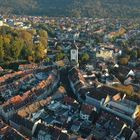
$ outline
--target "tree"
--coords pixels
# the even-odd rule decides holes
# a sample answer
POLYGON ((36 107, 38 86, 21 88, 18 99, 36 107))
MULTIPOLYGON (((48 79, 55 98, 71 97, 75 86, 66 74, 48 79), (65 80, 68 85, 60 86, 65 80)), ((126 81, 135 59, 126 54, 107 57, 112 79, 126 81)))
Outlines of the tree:
POLYGON ((128 58, 124 57, 125 58, 120 58, 120 64, 124 65, 128 64, 128 60, 129 62, 128 58))
POLYGON ((3 36, 3 40, 5 44, 10 44, 11 40, 10 38, 11 38, 10 34, 9 37, 5 36, 3 36))
POLYGON ((33 38, 32 34, 27 31, 23 30, 19 31, 19 37, 21 38, 26 42, 31 42, 32 40, 32 36, 33 38))
POLYGON ((33 36, 34 35, 37 33, 35 29, 31 29, 33 30, 29 30, 29 34, 30 32, 33 36))
POLYGON ((32 56, 28 56, 28 61, 30 62, 34 62, 34 58, 32 56))
POLYGON ((3 41, 1 37, 0 38, 0 61, 2 61, 4 56, 3 41))
POLYGON ((56 60, 58 61, 63 59, 65 55, 64 53, 58 53, 56 56, 56 60))
POLYGON ((2 26, 0 29, 0 34, 2 35, 6 35, 8 33, 6 32, 11 32, 11 28, 6 26, 2 26))
POLYGON ((140 57, 140 49, 139 47, 137 51, 138 57, 139 59, 140 57))
POLYGON ((45 50, 45 46, 44 48, 43 44, 39 43, 41 44, 35 46, 35 57, 36 61, 40 61, 40 60, 44 59, 45 55, 46 55, 45 50))
POLYGON ((50 58, 48 57, 46 57, 45 60, 45 62, 50 62, 50 58))
POLYGON ((33 36, 36 32, 36 30, 29 30, 31 31, 23 30, 18 30, 7 27, 0 27, 0 61, 11 61, 21 59, 19 60, 24 60, 35 61, 35 60, 39 61, 43 59, 44 59, 45 56, 47 51, 48 36, 46 31, 42 30, 40 32, 40 42, 38 45, 34 45, 32 40, 33 38, 33 36))
POLYGON ((11 48, 12 54, 16 61, 17 60, 18 60, 19 57, 23 47, 23 41, 21 40, 16 39, 18 40, 13 41, 12 47, 11 48))
POLYGON ((46 49, 47 49, 48 43, 48 42, 47 38, 43 37, 40 37, 40 42, 43 44, 46 49))
POLYGON ((48 39, 48 33, 44 30, 39 30, 38 33, 40 36, 46 38, 44 39, 48 39))
POLYGON ((30 55, 33 59, 34 58, 34 54, 33 45, 31 44, 27 44, 25 43, 21 51, 21 55, 22 59, 30 60, 28 59, 30 55))
POLYGON ((56 49, 59 51, 63 50, 61 49, 63 48, 59 45, 58 44, 56 49))
POLYGON ((83 60, 81 61, 88 61, 90 57, 89 57, 88 53, 85 53, 83 54, 81 59, 83 60))
POLYGON ((130 58, 132 59, 137 58, 138 54, 136 50, 132 50, 131 52, 130 50, 130 58))
POLYGON ((123 85, 114 85, 114 88, 118 90, 119 91, 123 92, 130 96, 132 96, 134 92, 134 89, 132 85, 125 86, 123 85))

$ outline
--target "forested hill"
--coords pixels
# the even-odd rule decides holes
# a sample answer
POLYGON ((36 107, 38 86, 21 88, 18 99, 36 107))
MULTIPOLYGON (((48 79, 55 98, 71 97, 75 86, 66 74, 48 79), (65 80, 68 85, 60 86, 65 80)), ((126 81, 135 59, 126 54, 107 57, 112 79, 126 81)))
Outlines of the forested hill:
POLYGON ((0 0, 0 12, 10 14, 8 13, 17 14, 35 15, 39 15, 58 16, 69 16, 98 17, 140 17, 140 0, 0 0))

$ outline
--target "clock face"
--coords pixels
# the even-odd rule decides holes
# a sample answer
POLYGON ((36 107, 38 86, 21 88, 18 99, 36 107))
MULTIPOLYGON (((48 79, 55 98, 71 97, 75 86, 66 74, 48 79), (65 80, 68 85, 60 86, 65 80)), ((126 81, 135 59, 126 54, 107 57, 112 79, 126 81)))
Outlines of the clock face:
POLYGON ((72 50, 72 54, 75 54, 77 52, 74 50, 72 50))
POLYGON ((77 60, 78 58, 78 54, 77 50, 73 50, 75 49, 71 50, 71 60, 77 60))

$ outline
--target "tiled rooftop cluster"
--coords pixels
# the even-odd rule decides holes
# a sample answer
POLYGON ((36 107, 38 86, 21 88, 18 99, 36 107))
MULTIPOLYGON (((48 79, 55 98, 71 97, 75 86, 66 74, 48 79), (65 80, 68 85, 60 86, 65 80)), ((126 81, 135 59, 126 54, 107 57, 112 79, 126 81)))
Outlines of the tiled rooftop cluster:
POLYGON ((11 16, 6 18, 3 23, 13 28, 24 29, 33 29, 32 25, 26 23, 27 20, 37 24, 42 23, 46 24, 49 29, 53 29, 54 33, 54 37, 49 35, 48 44, 48 51, 47 55, 49 62, 41 62, 41 64, 25 64, 19 66, 19 71, 15 72, 10 71, 6 72, 4 68, 0 66, 0 115, 5 122, 11 126, 8 126, 2 122, 0 126, 2 126, 0 133, 5 139, 5 136, 18 137, 17 135, 27 136, 28 139, 39 140, 93 140, 140 140, 140 100, 139 96, 140 90, 140 72, 139 45, 140 40, 139 36, 140 30, 131 23, 136 21, 121 20, 101 19, 83 18, 55 17, 17 16, 13 17, 11 16), (79 66, 74 64, 72 65, 70 53, 71 49, 76 49, 78 52, 79 66), (89 56, 89 60, 84 63, 83 57, 85 54, 89 56), (59 54, 66 54, 60 61, 57 61, 59 54), (124 58, 128 58, 128 54, 130 58, 127 64, 124 58), (128 41, 132 42, 127 46, 128 41), (128 50, 125 48, 129 46, 128 50))
MULTIPOLYGON (((33 72, 31 74, 27 74, 22 77, 16 81, 13 82, 7 85, 5 85, 5 89, 3 85, 3 92, 1 93, 3 98, 6 99, 7 92, 5 91, 9 90, 10 97, 1 105, 1 114, 7 119, 15 112, 26 105, 31 104, 35 101, 41 99, 41 98, 49 96, 50 92, 52 91, 54 86, 56 86, 58 81, 59 77, 57 74, 57 70, 52 67, 44 67, 43 69, 37 68, 39 69, 29 70, 33 72), (6 87, 8 86, 8 88, 7 88, 6 87), (16 86, 15 88, 13 87, 16 86), (17 94, 14 93, 16 92, 17 94), (11 88, 11 92, 10 90, 11 88), (23 92, 22 90, 23 88, 23 92)), ((15 75, 15 74, 16 73, 12 74, 15 75)))
POLYGON ((20 139, 25 140, 30 140, 25 136, 23 135, 11 127, 6 124, 0 119, 0 138, 3 139, 14 139, 14 138, 18 139, 22 140, 20 139))

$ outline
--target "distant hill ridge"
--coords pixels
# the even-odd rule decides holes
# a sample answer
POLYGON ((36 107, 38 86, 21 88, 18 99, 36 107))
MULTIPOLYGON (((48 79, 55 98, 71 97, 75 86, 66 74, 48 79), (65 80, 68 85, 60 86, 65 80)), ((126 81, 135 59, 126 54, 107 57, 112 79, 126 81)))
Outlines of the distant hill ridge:
POLYGON ((8 13, 17 14, 24 15, 22 14, 31 15, 39 15, 58 16, 74 16, 81 17, 79 16, 88 17, 140 17, 140 0, 0 0, 0 12, 3 13, 10 14, 8 13))

